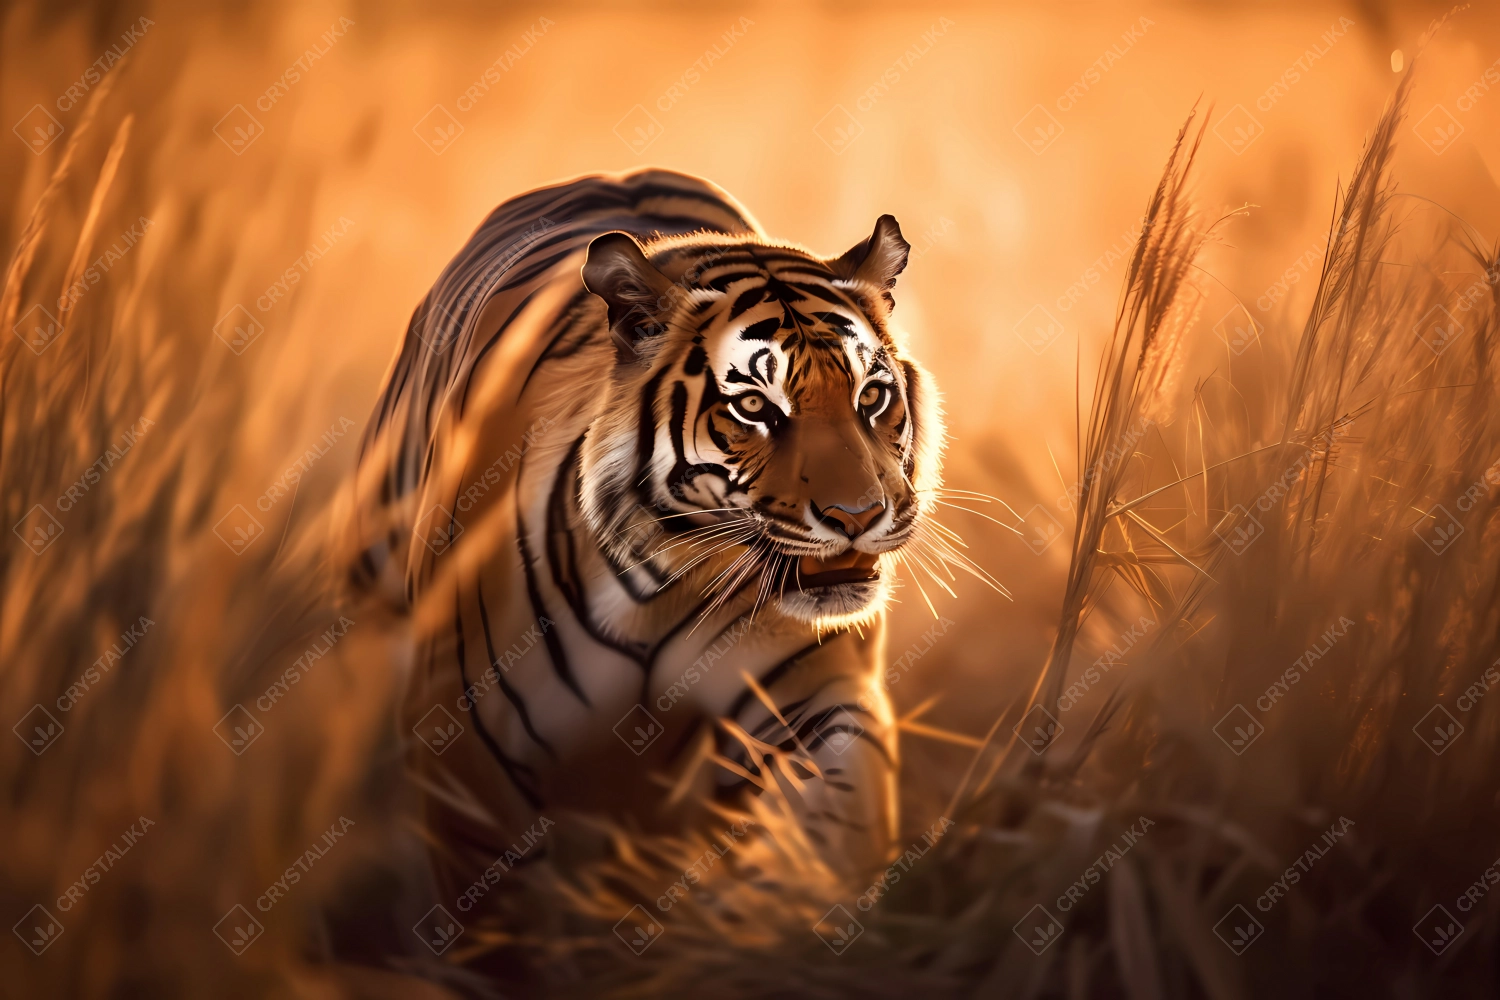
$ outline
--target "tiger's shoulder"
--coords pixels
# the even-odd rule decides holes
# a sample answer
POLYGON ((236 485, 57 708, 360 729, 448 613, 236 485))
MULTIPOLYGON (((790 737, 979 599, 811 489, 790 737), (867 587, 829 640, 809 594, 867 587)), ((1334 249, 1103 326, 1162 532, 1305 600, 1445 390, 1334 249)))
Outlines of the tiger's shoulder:
POLYGON ((513 469, 506 456, 532 446, 540 431, 568 418, 578 376, 594 362, 588 350, 601 331, 602 305, 584 289, 579 271, 589 243, 603 233, 622 230, 645 240, 693 234, 763 239, 759 224, 732 196, 707 180, 674 171, 652 168, 627 173, 590 175, 533 190, 500 204, 474 231, 415 309, 387 374, 361 442, 348 537, 351 581, 358 590, 376 590, 398 607, 407 606, 421 587, 431 561, 459 532, 458 507, 476 486, 462 477, 477 471, 485 490, 498 486, 513 469), (474 464, 474 451, 496 451, 493 462, 474 464))

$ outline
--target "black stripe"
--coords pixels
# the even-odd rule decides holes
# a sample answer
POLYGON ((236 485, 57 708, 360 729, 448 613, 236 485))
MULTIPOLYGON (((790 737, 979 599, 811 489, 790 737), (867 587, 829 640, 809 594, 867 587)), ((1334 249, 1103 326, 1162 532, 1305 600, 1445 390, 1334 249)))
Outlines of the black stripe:
POLYGON ((539 286, 524 297, 500 325, 494 334, 477 353, 467 373, 459 400, 458 414, 461 419, 465 412, 467 397, 473 378, 486 354, 498 343, 509 326, 519 314, 545 286, 539 286))
POLYGON ((566 503, 573 491, 568 488, 574 480, 584 435, 580 435, 575 441, 557 472, 548 500, 546 540, 548 560, 553 583, 563 595, 578 622, 595 641, 645 665, 646 652, 640 643, 620 643, 599 628, 590 615, 583 589, 582 576, 577 567, 577 552, 573 526, 567 514, 566 503), (559 544, 565 545, 565 551, 559 551, 559 544))
POLYGON ((656 425, 654 403, 660 384, 668 371, 664 367, 648 380, 642 388, 637 436, 637 449, 635 473, 635 483, 642 506, 654 506, 654 500, 647 484, 655 445, 656 425))
MULTIPOLYGON (((502 750, 477 715, 477 708, 472 699, 466 699, 469 703, 468 712, 482 742, 495 758, 517 789, 533 808, 540 809, 543 803, 539 793, 532 786, 535 780, 534 771, 529 767, 519 762, 511 760, 502 750)), ((456 650, 460 676, 465 692, 469 686, 466 674, 464 629, 461 612, 461 596, 455 590, 455 617, 454 624, 456 640, 456 650)))
POLYGON ((741 340, 771 340, 783 324, 782 318, 772 318, 761 320, 747 327, 738 335, 741 340))
MULTIPOLYGON (((820 648, 820 643, 813 642, 776 665, 758 679, 759 684, 769 695, 771 687, 807 655, 820 648)), ((755 695, 753 690, 746 686, 724 714, 728 717, 738 721, 740 714, 755 695)))
MULTIPOLYGON (((525 574, 528 596, 534 617, 538 619, 545 616, 546 609, 537 584, 534 561, 531 553, 522 511, 522 505, 519 501, 516 505, 517 539, 525 574)), ((544 635, 550 659, 559 678, 586 706, 593 707, 575 677, 561 643, 558 629, 550 629, 544 635)))
MULTIPOLYGON (((482 579, 476 577, 476 594, 489 662, 494 671, 499 686, 506 697, 515 708, 527 733, 554 758, 557 756, 552 746, 538 733, 533 724, 523 697, 509 684, 504 675, 505 671, 501 668, 496 655, 485 602, 482 592, 482 579)), ((466 698, 470 703, 470 709, 479 727, 484 728, 483 720, 473 711, 473 698, 466 698)), ((465 691, 468 691, 468 682, 465 676, 465 691)))
POLYGON ((763 286, 759 286, 747 290, 736 297, 731 307, 728 319, 733 320, 762 301, 765 296, 765 290, 763 286))

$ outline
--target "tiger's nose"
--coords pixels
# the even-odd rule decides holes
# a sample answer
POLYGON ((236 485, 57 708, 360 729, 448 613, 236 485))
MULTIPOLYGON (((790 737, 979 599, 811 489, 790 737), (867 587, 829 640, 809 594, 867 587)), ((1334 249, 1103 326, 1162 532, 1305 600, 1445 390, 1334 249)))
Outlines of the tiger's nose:
POLYGON ((882 502, 873 502, 857 509, 843 504, 835 504, 820 509, 816 503, 812 501, 811 506, 817 517, 827 526, 837 531, 841 531, 850 541, 868 529, 886 509, 882 502))

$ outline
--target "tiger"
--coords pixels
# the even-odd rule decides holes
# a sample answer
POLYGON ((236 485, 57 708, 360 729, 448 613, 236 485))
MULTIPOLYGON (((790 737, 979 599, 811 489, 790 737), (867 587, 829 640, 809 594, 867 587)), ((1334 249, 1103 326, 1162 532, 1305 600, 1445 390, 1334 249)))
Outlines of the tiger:
POLYGON ((621 175, 592 175, 532 191, 499 205, 479 226, 415 310, 360 443, 350 576, 355 585, 414 618, 410 671, 401 710, 426 791, 426 820, 445 849, 443 884, 457 891, 543 819, 543 831, 562 814, 606 815, 629 830, 670 832, 690 823, 688 803, 756 794, 768 758, 751 750, 775 748, 809 761, 791 801, 809 839, 834 871, 881 867, 897 837, 898 727, 879 673, 896 567, 927 527, 941 473, 944 432, 938 390, 892 323, 893 289, 911 250, 892 215, 880 215, 870 236, 834 258, 769 238, 737 200, 705 179, 649 168, 621 175))

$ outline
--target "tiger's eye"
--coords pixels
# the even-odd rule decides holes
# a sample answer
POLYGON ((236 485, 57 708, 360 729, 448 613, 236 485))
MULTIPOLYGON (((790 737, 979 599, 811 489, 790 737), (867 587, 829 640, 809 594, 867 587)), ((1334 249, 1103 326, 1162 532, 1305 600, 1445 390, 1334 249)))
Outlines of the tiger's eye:
POLYGON ((882 392, 882 387, 877 384, 871 384, 864 389, 860 395, 859 400, 859 404, 866 407, 873 406, 880 400, 882 392))
POLYGON ((748 413, 754 413, 758 412, 763 408, 765 401, 759 394, 748 394, 738 401, 741 408, 748 413))

